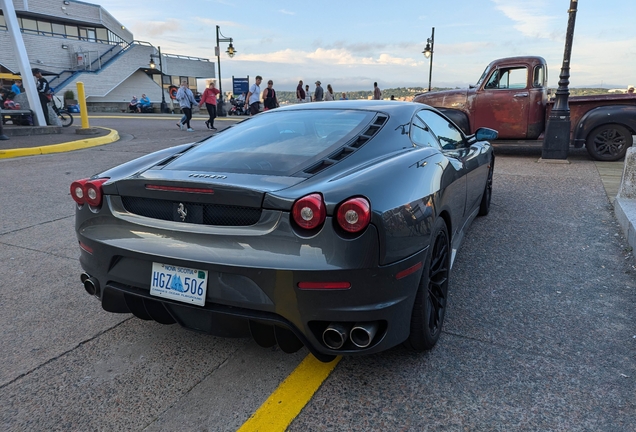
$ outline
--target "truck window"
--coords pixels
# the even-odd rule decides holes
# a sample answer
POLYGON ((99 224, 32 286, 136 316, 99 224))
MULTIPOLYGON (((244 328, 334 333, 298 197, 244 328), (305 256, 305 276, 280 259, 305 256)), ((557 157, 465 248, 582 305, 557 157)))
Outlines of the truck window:
POLYGON ((526 88, 527 78, 527 67, 520 67, 518 68, 508 68, 495 70, 484 87, 486 89, 522 89, 526 88))
POLYGON ((539 66, 535 66, 534 70, 533 79, 533 87, 537 88, 544 87, 546 79, 545 74, 545 69, 543 65, 537 65, 539 66))

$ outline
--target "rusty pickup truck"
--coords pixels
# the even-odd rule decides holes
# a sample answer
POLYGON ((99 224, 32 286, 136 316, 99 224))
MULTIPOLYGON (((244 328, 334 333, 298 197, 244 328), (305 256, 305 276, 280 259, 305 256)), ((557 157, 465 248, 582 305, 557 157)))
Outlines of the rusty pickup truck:
MULTIPOLYGON (((471 134, 481 127, 488 127, 499 131, 500 142, 521 144, 538 143, 542 140, 548 117, 554 102, 548 98, 546 61, 542 57, 529 56, 498 59, 489 64, 476 84, 468 88, 418 94, 413 101, 427 104, 438 108, 459 125, 466 133, 471 134)), ((591 157, 597 160, 610 161, 622 159, 633 142, 633 136, 636 132, 636 94, 609 94, 603 95, 568 97, 571 116, 571 144, 576 148, 586 147, 591 157)))

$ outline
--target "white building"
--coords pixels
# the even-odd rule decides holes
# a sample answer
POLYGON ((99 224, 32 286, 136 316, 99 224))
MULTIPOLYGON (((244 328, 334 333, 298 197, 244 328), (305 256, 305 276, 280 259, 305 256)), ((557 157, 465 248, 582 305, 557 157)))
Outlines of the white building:
MULTIPOLYGON (((73 0, 12 0, 31 66, 42 70, 58 95, 69 89, 76 93, 76 82, 83 81, 89 109, 110 110, 119 110, 135 95, 146 94, 157 109, 162 99, 160 64, 163 69, 163 88, 165 100, 169 102, 169 85, 179 86, 181 79, 187 79, 193 91, 197 86, 196 80, 215 78, 215 64, 207 59, 162 53, 161 60, 156 47, 147 42, 136 41, 130 31, 99 5, 73 0), (150 67, 151 58, 156 65, 154 69, 150 67)), ((12 46, 3 11, 0 13, 0 71, 31 76, 31 71, 20 71, 12 46)))

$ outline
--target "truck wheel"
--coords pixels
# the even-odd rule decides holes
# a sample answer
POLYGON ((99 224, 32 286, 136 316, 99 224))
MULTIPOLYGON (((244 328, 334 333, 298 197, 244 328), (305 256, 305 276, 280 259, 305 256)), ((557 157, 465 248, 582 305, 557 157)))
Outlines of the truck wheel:
POLYGON ((605 124, 593 129, 586 139, 586 147, 588 152, 593 159, 603 161, 615 161, 621 159, 625 156, 627 149, 632 146, 633 142, 632 134, 626 127, 616 124, 605 124))

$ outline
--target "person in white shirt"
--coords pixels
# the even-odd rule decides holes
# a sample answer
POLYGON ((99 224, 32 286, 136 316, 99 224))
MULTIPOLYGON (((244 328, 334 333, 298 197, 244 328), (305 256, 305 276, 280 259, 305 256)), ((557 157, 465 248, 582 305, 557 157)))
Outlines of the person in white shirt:
POLYGON ((254 115, 260 112, 260 96, 261 94, 260 85, 262 78, 259 74, 255 78, 255 83, 250 88, 246 100, 245 107, 247 108, 249 105, 250 115, 254 115))
POLYGON ((307 102, 311 102, 312 100, 312 96, 311 92, 309 88, 309 85, 306 85, 305 88, 305 95, 306 93, 305 101, 307 102))

